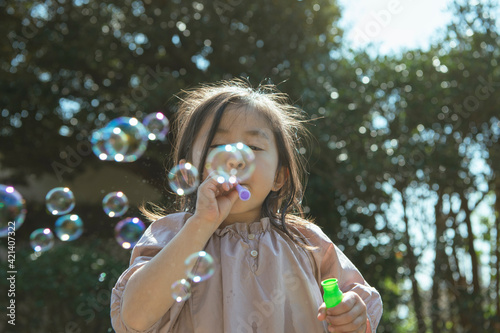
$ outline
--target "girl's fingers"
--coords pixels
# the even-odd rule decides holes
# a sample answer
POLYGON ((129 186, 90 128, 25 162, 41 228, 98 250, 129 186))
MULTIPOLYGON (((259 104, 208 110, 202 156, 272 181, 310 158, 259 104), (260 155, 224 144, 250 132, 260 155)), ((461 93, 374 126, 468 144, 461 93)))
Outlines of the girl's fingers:
POLYGON ((326 319, 326 307, 325 303, 322 303, 318 310, 318 314, 317 316, 318 320, 322 321, 326 319))

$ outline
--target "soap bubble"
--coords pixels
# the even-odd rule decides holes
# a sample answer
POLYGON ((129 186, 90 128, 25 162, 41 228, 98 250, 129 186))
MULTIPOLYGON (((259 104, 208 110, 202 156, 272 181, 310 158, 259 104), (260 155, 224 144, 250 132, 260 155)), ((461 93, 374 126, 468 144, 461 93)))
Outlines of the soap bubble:
POLYGON ((208 155, 205 167, 209 173, 215 172, 218 182, 221 183, 228 181, 231 183, 240 182, 249 178, 255 169, 255 156, 252 150, 247 146, 240 142, 235 144, 222 145, 212 150, 208 155))
POLYGON ((183 163, 176 166, 169 172, 168 177, 169 183, 171 188, 180 196, 189 194, 195 191, 199 184, 199 177, 198 170, 192 164, 188 163, 183 163))
POLYGON ((214 260, 211 255, 204 251, 200 251, 190 255, 185 261, 187 268, 186 272, 188 277, 195 283, 207 280, 209 278, 213 275, 215 270, 214 266, 214 260))
POLYGON ((26 213, 26 206, 25 201, 18 191, 13 188, 12 186, 0 185, 0 237, 6 237, 8 233, 16 230, 22 225, 25 219, 26 213))
POLYGON ((115 161, 122 162, 132 162, 140 158, 147 148, 148 132, 142 123, 140 123, 136 118, 120 117, 109 122, 106 127, 115 135, 114 140, 109 140, 111 133, 104 136, 106 150, 114 156, 115 161))
POLYGON ((169 120, 165 117, 163 113, 157 112, 147 115, 143 121, 143 124, 150 134, 148 136, 149 140, 164 140, 169 130, 169 120))
POLYGON ((51 214, 56 215, 63 215, 68 213, 74 208, 75 204, 75 200, 74 196, 72 192, 69 188, 65 187, 57 187, 49 191, 46 196, 46 205, 47 209, 51 214))
POLYGON ((44 252, 52 248, 54 244, 54 236, 52 232, 49 228, 39 228, 32 232, 30 236, 30 244, 33 249, 37 252, 44 252))
POLYGON ((58 238, 64 241, 72 241, 80 237, 83 232, 83 222, 79 216, 75 214, 68 214, 63 216, 62 216, 57 219, 55 225, 55 232, 58 238))
POLYGON ((115 238, 120 245, 125 249, 133 248, 138 241, 142 235, 145 229, 145 225, 139 218, 135 217, 130 217, 120 221, 115 227, 115 238))
POLYGON ((188 280, 184 279, 182 279, 174 282, 171 287, 173 299, 177 302, 181 302, 187 300, 191 295, 191 285, 188 280))
POLYGON ((129 139, 130 141, 130 136, 126 133, 119 127, 107 127, 103 129, 103 136, 104 146, 105 150, 109 156, 113 159, 118 162, 122 161, 130 146, 129 139))
MULTIPOLYGON (((90 140, 94 154, 101 160, 114 160, 114 155, 108 152, 106 142, 107 139, 112 136, 114 137, 111 128, 104 127, 104 128, 99 129, 92 132, 90 140)), ((125 136, 125 134, 121 133, 122 136, 125 136)))
POLYGON ((102 202, 103 207, 104 211, 108 216, 113 217, 119 217, 125 214, 129 207, 129 203, 128 199, 124 193, 120 191, 116 192, 112 192, 107 194, 104 198, 102 202))

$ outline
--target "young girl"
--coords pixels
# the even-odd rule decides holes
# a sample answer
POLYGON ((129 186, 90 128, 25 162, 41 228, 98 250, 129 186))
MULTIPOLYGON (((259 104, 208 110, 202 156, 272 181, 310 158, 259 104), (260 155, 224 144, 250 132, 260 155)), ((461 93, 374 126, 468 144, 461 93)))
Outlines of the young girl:
POLYGON ((349 260, 316 225, 298 216, 302 214, 300 203, 303 191, 301 181, 304 169, 297 145, 303 129, 296 109, 287 103, 287 98, 269 86, 254 90, 241 81, 231 81, 202 87, 185 94, 177 113, 178 135, 175 147, 174 164, 190 162, 200 170, 201 183, 196 192, 183 198, 179 213, 161 217, 151 224, 133 250, 129 267, 118 280, 112 292, 111 309, 112 324, 116 332, 173 332, 177 333, 208 332, 250 333, 255 332, 285 333, 324 332, 375 332, 382 313, 382 303, 379 293, 367 283, 357 269, 349 260), (240 200, 234 184, 227 182, 220 184, 204 169, 207 155, 215 146, 243 142, 255 152, 255 169, 251 176, 241 184, 251 192, 251 198, 246 201, 240 200), (184 260, 192 254, 202 250, 213 256, 217 264, 214 275, 206 281, 192 284, 192 297, 178 303, 172 298, 171 287, 174 282, 186 277, 184 260), (321 281, 328 278, 337 278, 344 295, 342 302, 334 308, 326 309, 322 299, 321 281))

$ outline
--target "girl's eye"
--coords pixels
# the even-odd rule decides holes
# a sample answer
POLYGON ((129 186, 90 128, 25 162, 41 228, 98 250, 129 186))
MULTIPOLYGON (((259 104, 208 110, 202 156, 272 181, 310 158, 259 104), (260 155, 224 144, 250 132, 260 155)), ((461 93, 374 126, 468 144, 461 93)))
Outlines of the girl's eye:
POLYGON ((249 146, 249 148, 251 148, 253 150, 258 151, 263 150, 261 148, 254 146, 249 146))

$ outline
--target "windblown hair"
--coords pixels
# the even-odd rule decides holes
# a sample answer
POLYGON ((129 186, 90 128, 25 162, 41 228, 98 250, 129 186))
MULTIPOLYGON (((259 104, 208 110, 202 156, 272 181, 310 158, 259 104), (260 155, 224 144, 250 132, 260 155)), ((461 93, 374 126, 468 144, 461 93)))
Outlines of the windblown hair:
MULTIPOLYGON (((306 177, 306 162, 299 150, 307 142, 308 133, 304 126, 303 111, 291 105, 287 95, 278 91, 275 85, 266 84, 254 89, 247 82, 240 80, 231 80, 206 85, 190 90, 181 92, 179 106, 173 127, 177 132, 173 154, 172 165, 176 165, 183 159, 193 162, 193 147, 195 138, 207 120, 213 115, 213 120, 201 156, 200 164, 196 166, 202 175, 209 149, 225 111, 229 105, 234 108, 244 108, 248 115, 255 113, 264 116, 269 123, 275 138, 278 154, 278 169, 283 166, 286 171, 286 182, 279 191, 271 191, 262 204, 261 217, 269 217, 273 226, 286 234, 300 246, 306 248, 311 248, 288 229, 292 226, 306 227, 310 222, 303 218, 304 214, 301 205, 306 177)), ((179 198, 177 211, 186 211, 194 214, 197 196, 196 192, 179 198)), ((149 220, 153 221, 166 216, 166 210, 154 204, 152 212, 143 205, 139 208, 149 220)))

